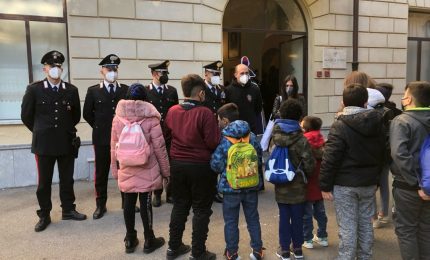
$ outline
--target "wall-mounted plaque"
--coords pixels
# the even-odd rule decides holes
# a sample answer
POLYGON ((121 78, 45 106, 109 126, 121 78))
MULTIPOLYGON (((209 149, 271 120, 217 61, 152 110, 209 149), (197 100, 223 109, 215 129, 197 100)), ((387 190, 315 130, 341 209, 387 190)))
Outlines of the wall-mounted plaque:
POLYGON ((347 64, 346 63, 346 50, 342 48, 324 48, 323 51, 323 68, 328 69, 346 69, 347 64))

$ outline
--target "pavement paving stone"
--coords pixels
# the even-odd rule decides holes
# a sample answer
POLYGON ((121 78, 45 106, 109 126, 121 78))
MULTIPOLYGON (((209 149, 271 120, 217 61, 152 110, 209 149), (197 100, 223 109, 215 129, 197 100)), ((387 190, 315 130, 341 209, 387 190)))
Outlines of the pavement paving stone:
MULTIPOLYGON (((88 219, 84 221, 61 220, 61 211, 58 193, 58 185, 53 185, 52 195, 53 207, 51 214, 52 223, 45 231, 38 233, 34 232, 34 226, 38 219, 36 215, 37 203, 34 186, 30 187, 0 190, 0 259, 158 259, 165 259, 167 245, 149 255, 143 254, 143 229, 140 216, 136 213, 136 227, 140 244, 134 254, 125 254, 123 241, 125 234, 125 227, 122 214, 120 194, 115 181, 110 179, 108 194, 107 214, 101 219, 93 221, 92 216, 95 206, 93 183, 86 181, 75 182, 75 189, 77 210, 88 215, 88 219)), ((274 197, 274 190, 271 184, 266 183, 266 190, 260 193, 259 200, 259 210, 263 241, 265 248, 265 259, 278 259, 275 254, 278 244, 278 210, 274 197)), ((316 260, 335 259, 337 252, 338 241, 336 220, 334 214, 333 203, 327 202, 326 207, 328 218, 329 247, 324 248, 318 245, 313 249, 302 249, 306 260, 316 260)), ((374 255, 373 259, 382 260, 394 260, 401 259, 396 237, 391 223, 380 229, 375 230, 374 255)), ((214 203, 207 243, 208 249, 216 253, 218 259, 223 259, 224 243, 222 211, 221 204, 214 203)), ((156 236, 162 236, 168 241, 168 227, 172 205, 164 204, 159 208, 154 208, 154 229, 156 236)), ((243 214, 241 214, 240 222, 240 254, 243 259, 248 259, 250 251, 249 238, 243 214)), ((191 211, 184 234, 184 243, 191 244, 191 211)), ((178 259, 189 259, 188 255, 178 259)))

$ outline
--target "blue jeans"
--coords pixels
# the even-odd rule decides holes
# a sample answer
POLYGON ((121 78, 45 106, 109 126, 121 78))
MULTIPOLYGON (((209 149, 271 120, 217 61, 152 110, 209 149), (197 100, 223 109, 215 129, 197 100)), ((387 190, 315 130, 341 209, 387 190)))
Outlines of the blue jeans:
POLYGON ((304 203, 294 204, 288 204, 278 203, 279 213, 279 241, 283 251, 290 251, 290 244, 292 243, 294 249, 300 249, 304 241, 303 234, 303 223, 304 207, 304 203))
POLYGON ((238 224, 239 220, 240 205, 242 204, 243 210, 247 224, 248 231, 251 239, 250 245, 255 251, 260 251, 262 247, 261 232, 258 209, 258 195, 257 191, 250 191, 250 192, 234 194, 224 194, 223 201, 223 215, 225 224, 224 229, 224 233, 226 245, 226 249, 232 254, 238 252, 239 234, 238 224))
MULTIPOLYGON (((380 213, 382 213, 384 217, 388 217, 389 205, 390 196, 389 191, 389 171, 390 169, 389 164, 386 164, 381 171, 379 187, 380 200, 381 204, 380 207, 380 211, 378 212, 377 207, 375 207, 375 217, 380 213)), ((376 195, 375 198, 375 205, 377 205, 376 199, 376 195)))
POLYGON ((328 236, 326 229, 327 227, 327 217, 325 211, 324 202, 322 199, 317 201, 309 201, 305 203, 305 207, 303 219, 303 232, 305 241, 311 240, 313 237, 313 216, 317 222, 318 226, 317 235, 320 238, 324 238, 328 236))

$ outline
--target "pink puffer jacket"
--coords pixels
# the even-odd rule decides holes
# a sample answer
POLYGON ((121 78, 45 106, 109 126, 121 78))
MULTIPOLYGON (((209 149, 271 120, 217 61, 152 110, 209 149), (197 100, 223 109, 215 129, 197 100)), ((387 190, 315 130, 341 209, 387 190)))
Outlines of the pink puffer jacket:
POLYGON ((148 102, 129 100, 120 100, 116 109, 116 114, 113 120, 112 126, 111 143, 111 167, 114 178, 118 179, 118 185, 120 190, 127 193, 144 192, 148 192, 162 188, 162 177, 170 177, 170 169, 167 152, 165 146, 165 141, 163 137, 160 122, 160 115, 154 106, 148 102), (124 125, 117 117, 123 118, 131 122, 134 122, 143 120, 141 126, 147 141, 150 146, 151 151, 148 163, 142 166, 124 166, 118 170, 117 160, 115 154, 115 147, 124 126, 124 125))

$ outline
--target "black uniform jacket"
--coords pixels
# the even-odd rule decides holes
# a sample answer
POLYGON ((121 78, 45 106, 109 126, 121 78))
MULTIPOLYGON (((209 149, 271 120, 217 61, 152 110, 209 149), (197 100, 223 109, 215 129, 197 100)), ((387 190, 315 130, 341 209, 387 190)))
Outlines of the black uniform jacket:
POLYGON ((88 88, 83 109, 83 117, 93 129, 92 136, 92 141, 94 145, 110 145, 111 137, 112 120, 115 115, 115 111, 117 104, 120 100, 125 98, 128 89, 127 85, 117 83, 116 90, 114 96, 110 95, 103 82, 88 88))
POLYGON ((32 153, 40 155, 57 156, 70 154, 72 151, 72 146, 71 141, 77 131, 75 127, 80 121, 81 113, 79 93, 76 87, 66 82, 60 82, 58 92, 54 92, 50 87, 49 81, 45 80, 30 84, 27 88, 21 106, 21 119, 28 129, 33 132, 32 139, 32 153))
POLYGON ((173 86, 167 85, 163 85, 163 93, 160 95, 157 91, 156 87, 155 87, 152 83, 147 86, 146 87, 148 95, 147 100, 147 102, 152 103, 150 104, 154 105, 157 110, 161 115, 161 122, 162 122, 161 126, 164 128, 163 124, 167 114, 169 108, 179 103, 177 91, 173 86))
POLYGON ((253 133, 256 133, 258 129, 258 125, 257 116, 261 113, 262 109, 262 97, 258 85, 250 80, 243 87, 234 79, 230 85, 225 89, 226 99, 227 103, 231 102, 236 104, 239 109, 239 119, 248 122, 253 133))
POLYGON ((205 91, 205 100, 203 104, 210 109, 216 115, 217 112, 220 107, 225 104, 225 99, 224 86, 220 85, 213 86, 216 88, 216 94, 214 94, 208 86, 206 86, 205 91))

